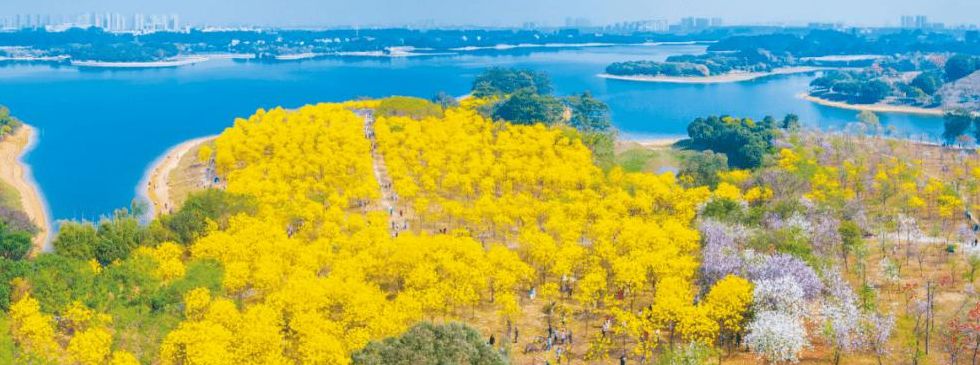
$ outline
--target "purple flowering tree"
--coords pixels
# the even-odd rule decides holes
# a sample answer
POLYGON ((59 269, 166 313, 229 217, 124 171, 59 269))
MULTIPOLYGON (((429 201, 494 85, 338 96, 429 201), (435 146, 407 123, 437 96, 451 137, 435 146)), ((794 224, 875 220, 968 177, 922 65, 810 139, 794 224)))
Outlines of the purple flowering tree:
POLYGON ((806 304, 805 294, 803 290, 791 276, 782 276, 774 279, 767 279, 756 281, 753 293, 754 307, 757 312, 763 312, 767 311, 778 312, 786 314, 796 318, 803 318, 806 314, 806 304))
POLYGON ((732 226, 713 220, 706 220, 699 225, 703 240, 701 274, 702 288, 710 288, 717 281, 730 274, 741 274, 743 264, 739 254, 737 240, 743 240, 746 234, 743 226, 732 226))
POLYGON ((759 265, 751 265, 748 269, 748 277, 752 280, 758 282, 766 280, 771 280, 783 277, 789 277, 803 290, 805 298, 809 300, 817 298, 823 289, 823 284, 817 274, 811 267, 801 260, 793 256, 786 254, 777 254, 768 258, 759 265))

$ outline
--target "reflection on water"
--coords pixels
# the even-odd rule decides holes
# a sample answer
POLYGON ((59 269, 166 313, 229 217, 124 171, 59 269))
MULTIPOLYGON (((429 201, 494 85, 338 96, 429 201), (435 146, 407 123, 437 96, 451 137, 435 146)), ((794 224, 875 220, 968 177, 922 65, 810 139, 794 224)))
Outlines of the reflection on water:
MULTIPOLYGON (((795 113, 808 125, 837 130, 855 119, 856 112, 819 106, 795 97, 807 87, 812 75, 781 76, 733 84, 697 85, 642 83, 596 78, 610 62, 645 59, 662 60, 672 54, 703 52, 704 46, 626 46, 568 49, 525 49, 489 54, 470 54, 452 57, 395 58, 332 58, 277 63, 216 60, 179 68, 127 70, 79 69, 61 66, 8 64, 0 68, 0 104, 9 105, 17 116, 40 129, 40 145, 27 158, 56 218, 93 218, 129 204, 146 166, 170 146, 193 137, 217 133, 232 123, 234 117, 246 117, 258 108, 293 107, 324 101, 338 101, 364 96, 408 95, 429 97, 442 90, 459 96, 467 92, 474 77, 484 68, 493 65, 527 67, 549 72, 560 95, 586 90, 610 104, 616 126, 627 136, 640 137, 684 136, 687 123, 698 115, 727 114, 757 118, 795 113)), ((881 116, 882 124, 894 126, 900 135, 919 134, 937 136, 942 130, 941 118, 891 114, 881 116)))

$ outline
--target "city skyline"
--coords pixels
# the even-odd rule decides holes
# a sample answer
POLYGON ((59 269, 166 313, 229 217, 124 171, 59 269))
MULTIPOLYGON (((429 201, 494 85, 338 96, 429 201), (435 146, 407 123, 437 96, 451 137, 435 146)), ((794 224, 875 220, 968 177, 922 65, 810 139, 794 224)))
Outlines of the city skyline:
POLYGON ((952 26, 977 23, 974 14, 980 13, 980 2, 965 0, 939 0, 931 2, 871 0, 858 3, 844 0, 829 0, 818 3, 787 3, 774 0, 746 0, 734 4, 720 0, 695 0, 684 2, 673 0, 640 1, 636 0, 573 0, 569 1, 545 0, 526 2, 515 0, 486 1, 476 0, 463 5, 449 0, 421 0, 410 3, 367 0, 356 2, 324 0, 285 0, 274 3, 256 0, 186 0, 129 2, 120 0, 86 0, 67 3, 54 0, 16 0, 0 3, 0 16, 19 14, 42 14, 56 16, 85 13, 156 14, 179 14, 183 23, 195 26, 234 26, 238 25, 288 27, 387 26, 464 26, 517 27, 529 23, 545 26, 563 26, 567 19, 585 19, 592 25, 605 25, 632 21, 667 20, 674 24, 684 18, 722 18, 728 25, 805 25, 811 23, 841 23, 853 26, 903 26, 901 16, 922 16, 952 26))

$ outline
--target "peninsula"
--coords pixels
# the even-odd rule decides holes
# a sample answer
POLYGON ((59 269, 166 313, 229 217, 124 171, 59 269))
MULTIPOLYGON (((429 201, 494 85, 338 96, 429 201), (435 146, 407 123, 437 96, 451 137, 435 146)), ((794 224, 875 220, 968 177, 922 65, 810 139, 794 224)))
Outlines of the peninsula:
POLYGON ((36 130, 28 125, 22 125, 13 133, 0 138, 0 180, 3 184, 13 188, 19 198, 19 206, 38 228, 38 232, 34 236, 33 240, 35 253, 48 248, 50 228, 46 205, 39 188, 32 176, 30 167, 24 162, 23 158, 33 147, 36 143, 36 130))

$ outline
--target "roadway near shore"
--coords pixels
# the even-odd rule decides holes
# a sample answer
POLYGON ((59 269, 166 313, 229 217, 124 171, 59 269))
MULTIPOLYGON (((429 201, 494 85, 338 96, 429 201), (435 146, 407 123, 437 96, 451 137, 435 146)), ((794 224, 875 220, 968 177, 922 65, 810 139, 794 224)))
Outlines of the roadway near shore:
POLYGON ((39 232, 34 238, 34 248, 32 255, 48 248, 50 229, 46 205, 39 188, 32 176, 30 167, 23 161, 23 157, 35 144, 36 130, 29 126, 25 125, 12 134, 0 140, 0 181, 14 188, 18 193, 20 200, 20 207, 33 221, 39 227, 39 232))

